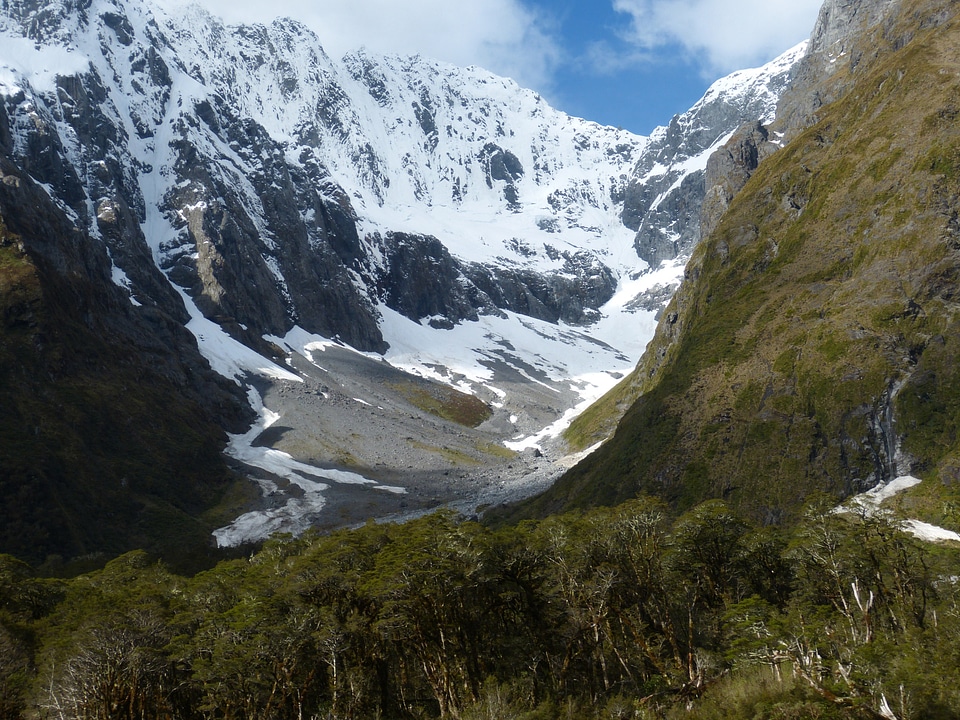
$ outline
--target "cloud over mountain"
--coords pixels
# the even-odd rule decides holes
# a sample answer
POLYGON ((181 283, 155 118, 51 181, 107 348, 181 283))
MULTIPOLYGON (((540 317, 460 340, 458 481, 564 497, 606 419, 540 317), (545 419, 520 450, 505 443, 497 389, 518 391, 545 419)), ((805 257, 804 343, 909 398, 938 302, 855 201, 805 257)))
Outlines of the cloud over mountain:
MULTIPOLYGON (((514 79, 524 86, 542 87, 548 84, 557 64, 559 48, 548 19, 519 0, 459 0, 453 13, 447 0, 415 0, 399 3, 389 0, 330 0, 320 3, 303 0, 277 0, 267 4, 253 0, 202 0, 200 4, 230 22, 268 22, 277 17, 288 16, 303 22, 316 32, 328 53, 335 58, 362 47, 377 53, 418 54, 462 66, 477 65, 514 79)), ((167 0, 167 4, 181 4, 176 0, 167 0)))
POLYGON ((714 74, 762 63, 808 36, 816 17, 821 0, 614 0, 614 8, 631 16, 631 28, 628 39, 645 51, 662 52, 669 46, 678 46, 704 64, 704 72, 714 74))

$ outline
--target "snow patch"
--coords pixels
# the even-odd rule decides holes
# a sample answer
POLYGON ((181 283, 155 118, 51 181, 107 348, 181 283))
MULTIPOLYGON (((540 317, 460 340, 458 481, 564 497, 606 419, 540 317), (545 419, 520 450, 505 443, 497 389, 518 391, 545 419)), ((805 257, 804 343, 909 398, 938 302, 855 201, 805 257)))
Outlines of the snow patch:
POLYGON ((11 96, 23 91, 24 84, 28 85, 36 92, 52 91, 55 87, 57 77, 68 77, 86 72, 89 68, 89 60, 84 54, 73 48, 56 45, 39 45, 25 37, 2 35, 0 39, 0 94, 11 96))
POLYGON ((921 483, 921 479, 911 476, 901 476, 883 485, 879 485, 851 499, 851 504, 871 510, 877 510, 884 501, 921 483))
MULTIPOLYGON (((871 515, 879 511, 881 505, 884 501, 921 483, 921 479, 911 476, 901 476, 883 485, 874 488, 852 498, 844 505, 836 509, 840 512, 846 512, 859 508, 867 514, 871 515)), ((900 527, 906 532, 921 540, 930 542, 953 541, 960 542, 960 534, 928 523, 913 519, 901 521, 900 527)))
MULTIPOLYGON (((230 547, 262 540, 277 532, 286 532, 297 535, 307 530, 326 503, 324 493, 331 488, 325 481, 339 484, 366 485, 396 493, 407 492, 402 488, 375 485, 374 481, 355 473, 333 469, 323 469, 298 461, 288 454, 274 449, 255 445, 257 438, 282 417, 265 407, 258 392, 248 386, 248 401, 258 413, 258 420, 246 433, 230 435, 226 451, 227 455, 249 466, 261 469, 272 475, 283 478, 302 491, 298 496, 290 497, 279 507, 248 512, 229 525, 214 531, 213 535, 219 547, 230 547)), ((261 489, 267 498, 281 495, 279 487, 273 482, 260 480, 261 489)))
POLYGON ((622 375, 606 373, 594 373, 596 374, 580 376, 580 385, 573 386, 583 400, 574 407, 569 409, 557 420, 534 435, 512 441, 503 442, 507 448, 517 452, 521 452, 528 449, 544 450, 541 445, 544 441, 558 437, 569 427, 573 420, 611 389, 622 379, 622 375))
POLYGON ((931 524, 916 520, 906 520, 903 525, 905 530, 919 539, 930 542, 934 542, 951 541, 960 542, 960 534, 931 524))
POLYGON ((190 297, 181 288, 174 286, 178 290, 191 317, 186 327, 196 338, 202 355, 206 358, 214 370, 225 377, 234 379, 239 385, 247 375, 258 375, 293 382, 302 382, 302 378, 261 355, 233 338, 218 325, 204 317, 190 297))
POLYGON ((123 289, 127 292, 129 300, 135 307, 139 307, 143 305, 133 296, 133 287, 129 278, 123 270, 113 263, 111 270, 111 278, 114 284, 123 289))
POLYGON ((378 490, 387 492, 395 494, 406 494, 407 492, 406 488, 395 486, 391 486, 380 485, 372 487, 374 490, 378 490))

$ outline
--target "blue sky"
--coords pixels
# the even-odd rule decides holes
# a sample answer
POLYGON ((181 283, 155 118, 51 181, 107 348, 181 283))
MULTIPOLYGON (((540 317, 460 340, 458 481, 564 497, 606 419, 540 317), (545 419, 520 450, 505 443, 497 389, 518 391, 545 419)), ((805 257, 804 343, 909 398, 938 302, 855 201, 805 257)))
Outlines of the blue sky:
POLYGON ((269 0, 199 0, 228 21, 268 21, 277 15, 292 16, 313 28, 331 56, 361 47, 381 53, 419 54, 459 65, 477 65, 515 80, 539 92, 555 106, 571 114, 645 135, 693 105, 713 80, 735 70, 762 65, 810 35, 822 0, 269 0))
POLYGON ((563 49, 552 76, 545 79, 545 94, 555 105, 566 112, 605 124, 617 126, 642 134, 648 134, 655 126, 666 124, 674 114, 685 111, 699 99, 710 82, 721 75, 703 67, 676 42, 668 42, 656 49, 639 47, 632 39, 630 15, 616 11, 610 1, 560 0, 529 0, 527 5, 552 20, 555 37, 563 49))

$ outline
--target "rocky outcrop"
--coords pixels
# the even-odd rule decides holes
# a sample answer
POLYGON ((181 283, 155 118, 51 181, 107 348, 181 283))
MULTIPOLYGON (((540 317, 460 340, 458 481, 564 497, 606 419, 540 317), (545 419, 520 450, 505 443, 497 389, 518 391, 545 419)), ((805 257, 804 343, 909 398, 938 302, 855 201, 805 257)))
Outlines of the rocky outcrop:
POLYGON ((459 265, 437 238, 390 232, 382 241, 381 246, 387 264, 379 281, 379 293, 388 307, 417 322, 426 318, 431 326, 448 329, 460 321, 478 319, 478 305, 488 311, 493 310, 489 300, 479 298, 476 291, 465 278, 459 265))
POLYGON ((611 298, 617 287, 617 278, 590 253, 563 253, 553 250, 555 259, 564 261, 561 272, 549 273, 477 263, 463 263, 454 258, 437 238, 389 232, 379 243, 380 252, 387 261, 378 281, 378 293, 388 307, 417 322, 425 320, 433 327, 448 329, 460 321, 476 321, 480 314, 501 315, 508 311, 553 323, 584 324, 597 319, 599 308, 611 298))
POLYGON ((708 156, 733 132, 745 122, 772 121, 777 101, 790 79, 790 69, 802 52, 802 48, 795 48, 761 70, 743 71, 719 82, 688 112, 674 117, 669 126, 656 130, 635 169, 624 193, 622 220, 626 226, 637 231, 634 246, 638 255, 653 267, 658 267, 663 261, 689 255, 701 238, 700 212, 704 197, 710 186, 704 179, 704 169, 708 156))
POLYGON ((255 121, 238 119, 225 108, 207 109, 208 125, 219 140, 254 169, 241 180, 229 170, 221 154, 201 153, 186 127, 181 129, 181 139, 174 144, 179 185, 166 194, 161 208, 181 234, 163 248, 165 260, 160 265, 176 283, 188 289, 202 313, 227 327, 245 326, 250 329, 241 339, 284 334, 295 325, 328 337, 335 337, 361 350, 383 351, 386 347, 377 324, 378 316, 372 304, 351 280, 350 271, 361 273, 366 260, 356 226, 356 217, 345 193, 331 184, 324 168, 307 152, 296 166, 287 161, 282 148, 255 121), (324 187, 333 197, 322 197, 324 187))
MULTIPOLYGON (((818 120, 820 108, 842 97, 859 77, 858 70, 876 59, 878 55, 903 46, 913 31, 898 30, 896 22, 892 20, 900 0, 826 0, 822 6, 810 40, 808 51, 793 70, 790 85, 780 101, 777 113, 777 128, 788 142, 798 133, 818 120)), ((932 27, 945 21, 951 14, 944 8, 923 18, 924 27, 932 27)))
POLYGON ((667 176, 664 180, 652 183, 641 191, 642 198, 636 198, 646 208, 633 245, 639 257, 644 260, 653 268, 657 268, 664 262, 690 254, 701 238, 699 223, 705 188, 703 172, 699 170, 681 177, 667 176))
POLYGON ((820 10, 817 22, 811 35, 809 54, 832 53, 837 57, 862 39, 862 33, 890 16, 890 11, 901 0, 825 0, 820 10))
POLYGON ((700 237, 707 237, 715 229, 734 196, 741 190, 757 168, 761 160, 777 148, 770 142, 768 130, 759 121, 743 125, 724 146, 710 156, 705 172, 704 183, 707 189, 701 209, 700 222, 700 237))
POLYGON ((555 273, 539 273, 521 269, 474 264, 463 269, 470 281, 497 308, 555 323, 562 322, 574 325, 584 325, 599 319, 599 308, 612 297, 617 287, 617 279, 610 270, 589 253, 569 253, 561 254, 554 250, 556 257, 564 260, 563 271, 555 273))
POLYGON ((478 155, 478 159, 481 164, 487 186, 492 189, 495 183, 502 183, 502 192, 510 210, 517 212, 521 208, 519 191, 516 183, 524 176, 524 169, 520 160, 511 152, 500 147, 493 143, 487 143, 478 155))

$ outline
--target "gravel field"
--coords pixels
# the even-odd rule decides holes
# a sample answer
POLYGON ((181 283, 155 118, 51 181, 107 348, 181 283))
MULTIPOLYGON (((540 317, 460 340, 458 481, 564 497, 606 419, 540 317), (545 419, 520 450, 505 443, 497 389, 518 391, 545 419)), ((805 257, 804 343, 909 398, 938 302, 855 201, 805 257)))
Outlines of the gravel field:
MULTIPOLYGON (((525 377, 509 366, 491 366, 498 394, 481 388, 476 395, 493 409, 493 415, 475 429, 446 420, 411 403, 411 388, 422 394, 449 390, 432 381, 410 375, 382 361, 334 346, 316 354, 312 360, 293 354, 287 364, 303 378, 303 382, 259 379, 255 384, 267 409, 280 417, 254 439, 253 446, 279 451, 308 466, 334 472, 319 478, 325 486, 321 509, 313 507, 298 527, 280 527, 295 532, 307 525, 329 530, 368 522, 408 519, 446 506, 470 516, 487 508, 540 493, 571 464, 558 441, 540 442, 537 448, 513 453, 503 442, 535 434, 554 421, 579 400, 572 388, 525 377), (340 482, 336 470, 366 477, 368 483, 340 482)), ((305 492, 296 483, 258 467, 242 466, 241 471, 268 488, 254 512, 270 512, 296 501, 305 492)))

